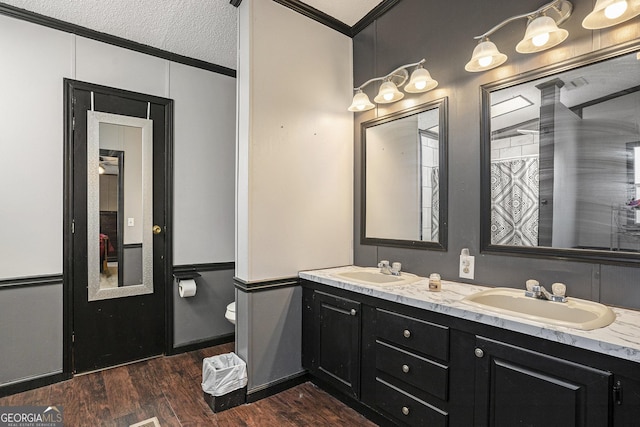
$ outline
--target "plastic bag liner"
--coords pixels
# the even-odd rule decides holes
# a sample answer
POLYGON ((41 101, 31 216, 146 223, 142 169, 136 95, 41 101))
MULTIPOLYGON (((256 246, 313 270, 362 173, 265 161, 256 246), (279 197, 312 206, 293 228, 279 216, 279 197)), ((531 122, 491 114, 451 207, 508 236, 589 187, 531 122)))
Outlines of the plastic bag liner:
POLYGON ((203 359, 203 375, 202 388, 204 392, 214 396, 221 396, 246 386, 248 381, 247 376, 246 363, 238 356, 233 352, 203 359))

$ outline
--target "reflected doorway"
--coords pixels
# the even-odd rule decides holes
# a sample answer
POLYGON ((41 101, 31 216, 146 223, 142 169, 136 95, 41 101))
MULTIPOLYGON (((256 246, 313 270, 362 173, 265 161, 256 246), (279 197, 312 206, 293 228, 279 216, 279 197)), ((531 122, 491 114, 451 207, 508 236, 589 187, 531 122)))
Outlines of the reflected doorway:
POLYGON ((124 151, 100 149, 99 154, 99 213, 100 217, 99 226, 99 254, 100 288, 116 288, 123 285, 122 275, 123 271, 119 266, 123 257, 123 249, 122 245, 123 233, 122 221, 124 210, 124 151))

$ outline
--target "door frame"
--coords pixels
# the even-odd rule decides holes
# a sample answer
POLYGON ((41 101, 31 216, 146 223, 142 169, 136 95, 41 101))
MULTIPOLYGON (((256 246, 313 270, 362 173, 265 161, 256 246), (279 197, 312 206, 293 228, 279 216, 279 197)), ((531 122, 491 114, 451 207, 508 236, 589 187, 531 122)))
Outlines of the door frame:
POLYGON ((173 282, 172 278, 173 260, 173 174, 174 160, 173 156, 174 136, 174 103, 171 99, 65 78, 63 82, 64 126, 64 133, 63 222, 63 373, 72 376, 74 368, 73 359, 73 256, 74 252, 73 241, 73 205, 74 125, 73 120, 74 99, 73 94, 76 89, 94 92, 162 105, 165 113, 165 126, 164 131, 166 156, 164 165, 165 173, 164 191, 165 195, 164 206, 165 218, 164 275, 165 296, 164 303, 164 354, 171 354, 173 346, 173 282))

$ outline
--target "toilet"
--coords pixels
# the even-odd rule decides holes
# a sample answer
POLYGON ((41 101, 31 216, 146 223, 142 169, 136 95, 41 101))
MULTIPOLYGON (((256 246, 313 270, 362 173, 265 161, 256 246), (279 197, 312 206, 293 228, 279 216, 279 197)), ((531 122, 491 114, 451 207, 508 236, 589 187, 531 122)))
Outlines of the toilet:
POLYGON ((229 304, 228 303, 225 314, 225 318, 231 323, 235 325, 236 321, 236 305, 235 301, 229 304))

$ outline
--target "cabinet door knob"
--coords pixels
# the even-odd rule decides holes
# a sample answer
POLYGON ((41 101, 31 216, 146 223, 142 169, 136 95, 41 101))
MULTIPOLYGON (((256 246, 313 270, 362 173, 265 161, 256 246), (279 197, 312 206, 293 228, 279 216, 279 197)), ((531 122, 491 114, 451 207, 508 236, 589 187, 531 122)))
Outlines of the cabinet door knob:
POLYGON ((480 348, 476 348, 474 351, 475 356, 479 358, 482 358, 484 355, 484 351, 480 348))
POLYGON ((162 232, 162 228, 158 225, 154 225, 152 229, 154 235, 155 234, 160 234, 162 232))
POLYGON ((350 313, 352 316, 356 316, 357 312, 355 309, 351 309, 350 313))
POLYGON ((402 364, 402 370, 404 373, 408 373, 410 371, 410 367, 408 365, 404 364, 403 366, 402 364))
POLYGON ((408 407, 407 406, 403 406, 402 409, 402 414, 406 416, 409 415, 410 411, 408 407))
POLYGON ((403 336, 406 338, 409 338, 411 336, 411 332, 407 329, 406 328, 403 332, 403 336))

